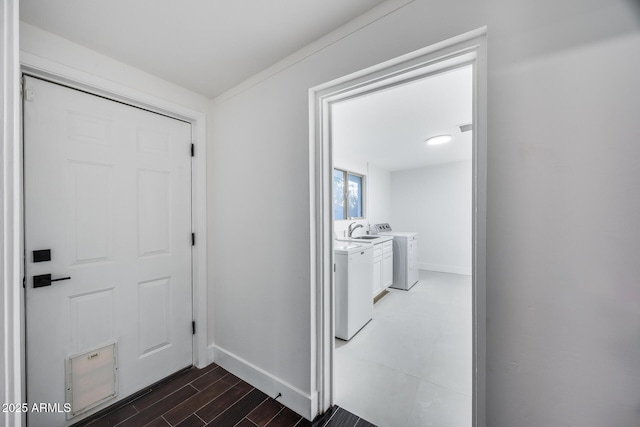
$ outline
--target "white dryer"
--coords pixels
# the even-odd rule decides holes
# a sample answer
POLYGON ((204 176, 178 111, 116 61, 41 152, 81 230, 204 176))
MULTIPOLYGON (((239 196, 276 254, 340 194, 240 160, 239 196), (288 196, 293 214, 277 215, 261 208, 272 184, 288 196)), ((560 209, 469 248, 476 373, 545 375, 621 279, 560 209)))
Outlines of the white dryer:
POLYGON ((418 234, 415 232, 405 232, 393 231, 388 223, 375 224, 372 228, 373 234, 385 235, 393 237, 394 260, 393 269, 393 281, 392 288, 404 290, 408 290, 418 282, 418 234))

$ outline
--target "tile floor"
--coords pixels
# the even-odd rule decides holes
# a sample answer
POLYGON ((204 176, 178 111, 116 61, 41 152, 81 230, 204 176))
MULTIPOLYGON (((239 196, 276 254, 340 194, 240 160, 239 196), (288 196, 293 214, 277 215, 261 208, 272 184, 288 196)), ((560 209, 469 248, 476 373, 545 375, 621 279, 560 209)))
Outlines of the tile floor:
POLYGON ((374 304, 373 320, 348 342, 336 340, 336 404, 381 427, 471 427, 472 347, 471 276, 424 271, 420 271, 420 281, 409 291, 389 289, 390 293, 374 304))
POLYGON ((213 364, 203 369, 194 368, 182 372, 163 383, 153 386, 136 398, 123 404, 117 404, 86 420, 77 423, 72 427, 104 427, 108 426, 129 427, 155 427, 164 426, 197 427, 201 426, 230 427, 361 427, 377 427, 342 408, 334 407, 312 422, 310 422, 217 365, 213 364))

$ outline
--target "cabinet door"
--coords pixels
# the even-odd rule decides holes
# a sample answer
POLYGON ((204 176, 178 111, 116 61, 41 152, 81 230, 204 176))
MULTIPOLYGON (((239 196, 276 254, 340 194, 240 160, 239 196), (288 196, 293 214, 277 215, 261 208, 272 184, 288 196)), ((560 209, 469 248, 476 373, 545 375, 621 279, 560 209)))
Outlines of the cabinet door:
POLYGON ((374 257, 373 270, 373 296, 376 296, 382 289, 382 257, 374 257))
POLYGON ((386 289, 388 287, 392 284, 393 280, 393 252, 389 252, 384 254, 382 261, 382 287, 386 289))

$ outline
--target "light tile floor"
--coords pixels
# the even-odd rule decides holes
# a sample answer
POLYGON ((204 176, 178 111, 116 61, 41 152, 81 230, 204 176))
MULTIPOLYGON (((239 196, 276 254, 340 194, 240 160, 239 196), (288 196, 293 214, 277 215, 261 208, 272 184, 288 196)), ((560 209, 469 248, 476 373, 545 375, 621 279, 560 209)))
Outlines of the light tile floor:
POLYGON ((336 404, 380 427, 449 427, 471 427, 472 387, 472 307, 471 276, 433 272, 420 270, 419 282, 409 291, 389 289, 390 293, 374 304, 373 320, 348 342, 336 339, 336 404))

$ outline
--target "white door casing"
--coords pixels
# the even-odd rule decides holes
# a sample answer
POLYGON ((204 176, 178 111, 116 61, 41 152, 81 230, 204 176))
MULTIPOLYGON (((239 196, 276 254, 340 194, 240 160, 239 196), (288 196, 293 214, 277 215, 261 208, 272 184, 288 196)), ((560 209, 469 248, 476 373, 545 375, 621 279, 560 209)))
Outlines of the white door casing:
POLYGON ((485 427, 486 305, 486 191, 487 109, 487 28, 483 27, 373 66, 315 87, 309 90, 310 144, 310 186, 313 196, 310 201, 310 254, 312 261, 311 278, 312 312, 314 352, 312 356, 312 387, 317 393, 317 400, 312 408, 312 414, 322 413, 334 404, 334 289, 332 273, 333 258, 332 217, 332 167, 331 106, 335 103, 465 65, 473 65, 473 259, 472 263, 473 325, 473 373, 472 422, 474 427, 485 427))
MULTIPOLYGON (((27 324, 27 373, 29 402, 65 403, 65 363, 67 358, 112 342, 117 342, 118 362, 118 396, 97 408, 110 404, 192 363, 191 190, 191 124, 38 79, 27 78, 24 103, 25 151, 25 225, 27 324), (48 273, 54 278, 72 277, 43 288, 33 288, 33 276, 48 273), (51 249, 51 261, 34 263, 32 250, 51 249)), ((65 414, 30 414, 30 425, 63 425, 65 414)))

